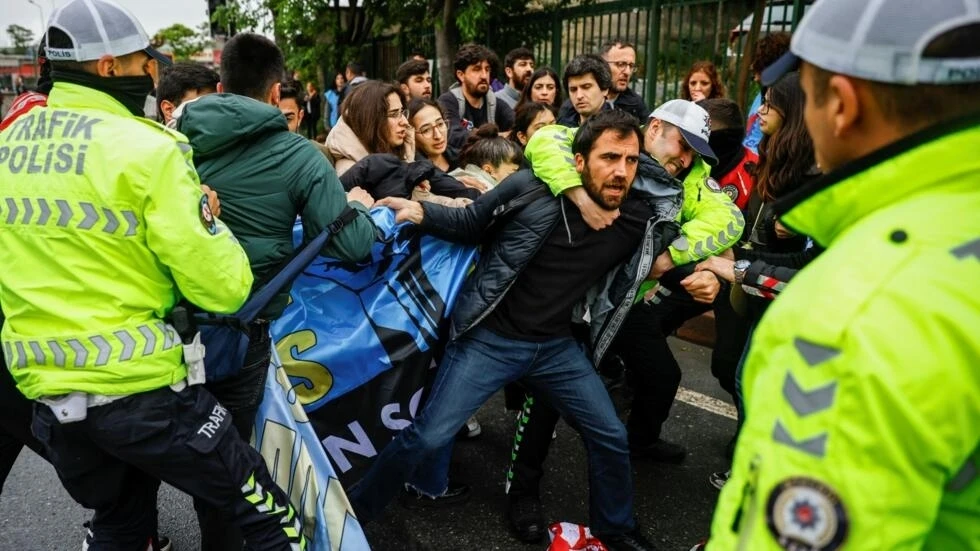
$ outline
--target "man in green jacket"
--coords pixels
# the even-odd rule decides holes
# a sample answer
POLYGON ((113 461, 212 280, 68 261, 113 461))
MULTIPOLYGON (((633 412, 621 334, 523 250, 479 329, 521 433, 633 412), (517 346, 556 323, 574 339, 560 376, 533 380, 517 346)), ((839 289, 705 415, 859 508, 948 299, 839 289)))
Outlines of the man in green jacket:
MULTIPOLYGON (((356 215, 324 246, 324 255, 355 262, 368 256, 377 234, 367 209, 374 204, 370 195, 357 187, 346 195, 331 165, 309 140, 288 130, 287 121, 277 106, 284 67, 283 54, 272 41, 258 34, 241 33, 230 39, 223 50, 218 94, 211 94, 185 105, 176 127, 190 139, 199 177, 220 195, 222 219, 234 232, 248 256, 256 282, 268 281, 293 251, 293 227, 298 215, 302 219, 304 240, 312 240, 350 204, 356 215)), ((250 329, 250 343, 241 372, 233 377, 206 385, 232 414, 235 426, 244 440, 250 438, 261 399, 271 355, 270 321, 279 317, 289 301, 288 287, 273 300, 250 329)), ((204 549, 241 549, 241 535, 212 509, 197 503, 204 549)))
POLYGON ((0 134, 0 186, 6 212, 0 233, 0 302, 7 317, 1 334, 5 358, 20 392, 35 401, 33 430, 71 497, 94 512, 89 550, 157 548, 155 502, 159 478, 214 505, 243 529, 253 548, 289 550, 305 546, 295 512, 270 476, 260 455, 232 429, 228 412, 188 374, 177 332, 165 320, 180 296, 214 312, 234 312, 246 299, 253 280, 246 255, 226 226, 214 217, 194 171, 186 138, 142 117, 144 100, 156 81, 159 56, 135 17, 110 0, 71 0, 51 15, 46 45, 54 82, 47 106, 31 110, 0 134))
POLYGON ((980 155, 980 1, 933 2, 821 0, 806 13, 793 37, 790 56, 777 62, 763 76, 768 83, 801 59, 801 83, 806 95, 805 118, 824 176, 777 203, 783 224, 828 249, 798 274, 769 309, 754 336, 743 375, 746 416, 730 479, 723 489, 714 518, 708 550, 845 549, 892 549, 977 550, 980 544, 980 320, 980 155))

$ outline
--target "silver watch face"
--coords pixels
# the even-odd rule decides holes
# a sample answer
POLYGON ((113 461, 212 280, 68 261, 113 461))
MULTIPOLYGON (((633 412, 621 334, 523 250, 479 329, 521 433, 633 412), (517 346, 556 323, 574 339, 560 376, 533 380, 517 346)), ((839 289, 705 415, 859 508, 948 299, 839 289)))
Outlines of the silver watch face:
POLYGON ((739 260, 734 263, 734 269, 739 270, 746 270, 751 264, 752 263, 748 260, 742 259, 743 260, 739 260))

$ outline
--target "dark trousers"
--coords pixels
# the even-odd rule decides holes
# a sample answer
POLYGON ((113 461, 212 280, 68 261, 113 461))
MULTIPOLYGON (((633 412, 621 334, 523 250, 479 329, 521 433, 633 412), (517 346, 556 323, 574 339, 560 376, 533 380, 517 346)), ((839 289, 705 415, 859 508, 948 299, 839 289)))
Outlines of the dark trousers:
POLYGON ((303 542, 301 526, 287 498, 272 479, 261 456, 231 429, 231 417, 202 386, 192 386, 177 392, 168 387, 129 396, 98 407, 89 408, 87 418, 74 423, 60 424, 48 406, 35 404, 33 431, 45 447, 66 490, 81 505, 94 510, 92 525, 94 536, 90 551, 131 551, 144 548, 155 536, 157 529, 156 493, 160 479, 222 511, 241 529, 253 549, 290 551, 303 542))
MULTIPOLYGON (((224 380, 204 385, 231 414, 233 426, 242 440, 246 443, 250 442, 258 407, 262 399, 271 358, 271 339, 267 321, 251 325, 249 344, 243 367, 239 374, 224 380)), ((243 547, 243 534, 227 515, 198 498, 194 502, 199 522, 201 534, 201 550, 206 551, 240 551, 243 547)))
MULTIPOLYGON (((633 306, 606 355, 608 359, 617 356, 622 359, 628 373, 628 379, 634 393, 627 425, 630 447, 642 447, 657 440, 671 409, 681 378, 681 369, 668 345, 667 338, 687 320, 715 308, 716 342, 712 353, 711 370, 722 388, 735 396, 735 373, 748 333, 748 323, 732 310, 726 285, 712 306, 696 302, 687 293, 658 294, 659 302, 655 304, 642 302, 633 306)), ((552 435, 559 418, 558 413, 546 403, 529 395, 517 428, 511 465, 507 474, 507 489, 512 499, 528 495, 537 496, 552 435)))
POLYGON ((31 432, 31 426, 33 411, 33 402, 29 400, 16 388, 14 380, 7 368, 2 356, 0 354, 0 494, 2 494, 3 485, 22 448, 26 446, 43 457, 47 457, 42 445, 31 432))

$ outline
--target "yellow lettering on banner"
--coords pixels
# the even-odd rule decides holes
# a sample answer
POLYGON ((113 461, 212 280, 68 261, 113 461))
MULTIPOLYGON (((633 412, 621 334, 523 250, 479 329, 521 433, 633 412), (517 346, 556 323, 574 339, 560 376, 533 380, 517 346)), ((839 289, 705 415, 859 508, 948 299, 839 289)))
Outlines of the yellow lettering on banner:
POLYGON ((317 517, 316 512, 319 496, 316 474, 310 454, 305 441, 301 441, 298 460, 292 475, 292 482, 289 492, 290 501, 296 510, 300 512, 304 527, 304 532, 308 534, 314 534, 317 517))
POLYGON ((301 517, 304 533, 310 535, 315 534, 317 506, 319 498, 316 475, 310 453, 304 441, 300 440, 299 455, 294 468, 293 463, 297 433, 289 427, 267 419, 264 426, 262 443, 260 451, 276 484, 287 491, 290 502, 301 517))
POLYGON ((299 358, 301 354, 315 347, 317 342, 315 331, 304 329, 285 336, 276 343, 276 349, 282 359, 282 366, 291 378, 300 380, 298 384, 292 387, 302 405, 312 403, 324 397, 333 386, 333 377, 327 367, 319 363, 299 358))
POLYGON ((260 453, 265 459, 272 478, 280 488, 287 488, 291 478, 291 471, 295 444, 297 437, 297 433, 289 427, 268 419, 264 423, 263 435, 260 453))
MULTIPOLYGON (((323 511, 324 516, 326 519, 328 533, 332 535, 343 534, 344 527, 348 515, 354 517, 354 513, 347 496, 339 480, 335 478, 330 478, 326 494, 323 511)), ((341 538, 337 537, 331 537, 331 551, 339 551, 341 542, 341 538)))

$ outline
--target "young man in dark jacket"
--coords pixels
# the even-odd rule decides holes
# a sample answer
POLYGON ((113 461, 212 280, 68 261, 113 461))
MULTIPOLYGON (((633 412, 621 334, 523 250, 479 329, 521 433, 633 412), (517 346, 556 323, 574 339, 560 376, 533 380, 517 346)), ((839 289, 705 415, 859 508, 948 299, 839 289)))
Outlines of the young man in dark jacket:
POLYGON ((497 99, 490 87, 491 75, 494 66, 498 65, 498 57, 483 45, 469 44, 462 47, 456 54, 454 60, 455 75, 458 83, 448 91, 439 96, 438 101, 445 111, 450 134, 449 142, 452 147, 461 150, 470 131, 489 122, 495 123, 501 131, 509 131, 514 123, 514 112, 508 104, 497 99))
POLYGON ((681 203, 681 185, 657 189, 632 189, 643 137, 634 118, 613 110, 592 117, 579 131, 572 146, 576 167, 590 196, 605 209, 619 209, 620 215, 609 228, 594 232, 564 197, 554 197, 530 171, 518 172, 463 210, 399 199, 385 199, 382 203, 398 211, 397 219, 416 222, 421 230, 451 241, 476 243, 484 239, 498 209, 518 197, 536 197, 496 228, 477 267, 461 291, 451 323, 451 338, 431 394, 420 416, 384 448, 367 474, 350 492, 359 519, 374 519, 430 453, 451 444, 458 427, 494 393, 508 383, 521 380, 551 402, 579 428, 589 451, 591 528, 611 551, 654 549, 640 531, 633 516, 631 471, 625 430, 587 354, 571 335, 573 318, 584 312, 586 296, 592 321, 593 354, 601 356, 658 256, 678 232, 673 217, 681 203))
MULTIPOLYGON (((647 117, 649 111, 642 97, 630 88, 630 84, 633 74, 636 69, 636 49, 632 43, 617 39, 606 43, 602 47, 599 54, 608 64, 611 77, 611 85, 606 94, 606 103, 609 107, 622 110, 642 121, 647 117)), ((575 110, 570 99, 563 102, 557 120, 574 120, 575 110)))
MULTIPOLYGON (((375 227, 366 209, 374 204, 370 196, 358 187, 346 194, 326 158, 305 137, 289 131, 286 120, 277 107, 284 64, 282 53, 274 43, 261 35, 242 33, 230 40, 223 49, 219 92, 185 105, 176 126, 190 141, 198 174, 221 198, 221 219, 232 229, 248 256, 256 283, 266 281, 293 251, 292 233, 297 215, 302 219, 305 241, 314 238, 349 205, 358 213, 325 247, 322 254, 356 262, 367 256, 375 239, 375 227)), ((267 373, 271 352, 269 321, 278 318, 287 305, 288 288, 271 301, 251 328, 249 348, 240 374, 207 386, 232 414, 235 427, 246 441, 250 438, 267 373)), ((241 536, 205 506, 198 504, 203 548, 241 550, 241 536)))

